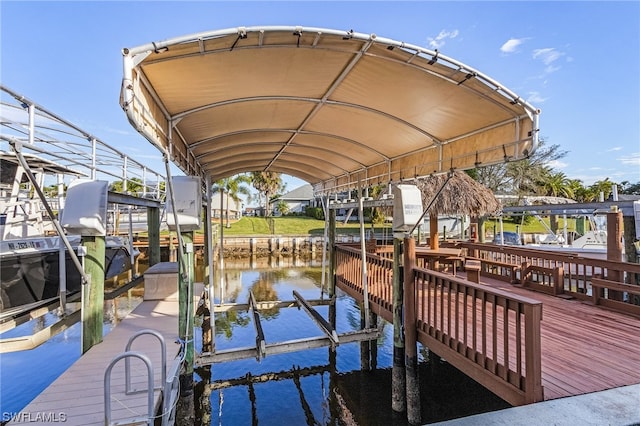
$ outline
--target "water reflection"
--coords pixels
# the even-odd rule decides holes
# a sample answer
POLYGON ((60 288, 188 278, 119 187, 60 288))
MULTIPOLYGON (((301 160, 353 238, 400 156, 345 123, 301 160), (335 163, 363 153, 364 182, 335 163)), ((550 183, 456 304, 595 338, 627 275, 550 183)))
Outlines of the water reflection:
MULTIPOLYGON (((405 415, 396 415, 391 409, 391 370, 393 355, 393 330, 390 324, 384 323, 382 335, 376 342, 342 344, 335 348, 325 347, 267 356, 259 360, 246 358, 196 369, 196 417, 201 425, 335 425, 406 425, 405 415)), ((328 299, 321 287, 322 270, 319 266, 298 267, 284 258, 278 261, 266 259, 240 260, 243 269, 226 260, 225 292, 216 291, 216 303, 220 303, 220 296, 226 294, 225 302, 246 304, 251 290, 258 301, 293 300, 292 294, 294 290, 308 300, 328 299)), ((441 360, 429 358, 429 351, 420 347, 420 379, 424 424, 506 407, 507 404, 441 360)), ((309 316, 294 307, 272 307, 259 311, 267 345, 324 336, 322 332, 309 316)), ((256 347, 256 336, 252 319, 246 310, 230 310, 215 315, 216 351, 256 347)), ((360 307, 356 301, 337 290, 335 310, 335 329, 339 334, 362 329, 364 321, 360 307)), ((206 327, 196 333, 197 351, 210 350, 201 345, 202 336, 208 332, 206 327)), ((325 318, 329 318, 329 305, 318 305, 314 308, 325 318)))

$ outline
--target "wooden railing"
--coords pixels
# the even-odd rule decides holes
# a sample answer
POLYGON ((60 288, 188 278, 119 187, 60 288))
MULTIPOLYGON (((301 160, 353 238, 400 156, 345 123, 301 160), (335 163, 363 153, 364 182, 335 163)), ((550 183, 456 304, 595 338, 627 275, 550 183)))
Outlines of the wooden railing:
MULTIPOLYGON (((514 281, 532 289, 556 295, 565 294, 581 300, 591 301, 595 304, 601 304, 613 309, 633 313, 640 312, 640 296, 634 286, 640 285, 640 264, 605 260, 583 257, 576 254, 566 254, 526 248, 466 242, 460 242, 455 245, 466 250, 466 256, 478 259, 489 265, 495 262, 512 265, 516 268, 514 281), (593 291, 594 287, 600 289, 597 294, 593 291), (608 303, 608 301, 614 301, 620 303, 608 303)), ((505 276, 504 280, 511 280, 511 276, 505 276)))
MULTIPOLYGON (((414 267, 418 339, 422 344, 513 405, 542 401, 540 326, 542 307, 540 302, 493 289, 445 274, 414 267)), ((384 319, 390 320, 393 312, 392 300, 392 261, 373 254, 367 254, 367 280, 370 303, 384 319)), ((341 288, 359 301, 363 298, 361 252, 354 248, 338 246, 336 250, 336 279, 341 288)))
POLYGON ((518 296, 430 270, 415 268, 417 294, 418 330, 420 342, 477 381, 512 404, 517 405, 541 401, 543 397, 541 382, 541 360, 540 323, 542 315, 542 302, 518 296))
MULTIPOLYGON (((393 298, 392 275, 393 264, 392 260, 386 259, 374 254, 367 253, 367 280, 369 299, 372 304, 372 308, 373 312, 381 316, 387 321, 392 322, 392 302, 393 298)), ((346 246, 339 246, 336 252, 336 278, 344 287, 340 287, 353 297, 359 300, 357 296, 362 299, 363 290, 362 267, 362 256, 360 250, 346 246)))

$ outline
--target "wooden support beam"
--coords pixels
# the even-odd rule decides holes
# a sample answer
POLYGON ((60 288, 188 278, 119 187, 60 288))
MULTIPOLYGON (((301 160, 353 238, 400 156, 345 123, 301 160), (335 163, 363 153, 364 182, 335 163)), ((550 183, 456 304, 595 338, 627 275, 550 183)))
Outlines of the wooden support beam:
POLYGON ((339 345, 339 338, 333 326, 318 313, 312 306, 308 304, 302 296, 295 290, 293 290, 293 295, 297 302, 300 307, 303 308, 312 319, 330 339, 334 345, 339 345))
POLYGON ((255 355, 257 360, 259 361, 266 356, 266 344, 263 330, 254 294, 251 290, 249 293, 249 306, 252 313, 253 321, 256 332, 256 350, 255 355))

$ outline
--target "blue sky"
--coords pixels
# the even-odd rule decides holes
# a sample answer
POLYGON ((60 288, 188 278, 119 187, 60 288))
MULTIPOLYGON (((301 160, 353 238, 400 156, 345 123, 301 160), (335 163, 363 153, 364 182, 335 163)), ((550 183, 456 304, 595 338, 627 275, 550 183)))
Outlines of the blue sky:
MULTIPOLYGON (((560 2, 550 1, 476 2, 392 1, 364 2, 250 2, 94 1, 42 2, 1 0, 0 5, 0 82, 157 170, 164 171, 159 153, 131 127, 118 103, 122 69, 121 49, 202 31, 242 26, 265 25, 298 25, 350 30, 378 35, 433 49, 479 70, 515 92, 543 111, 540 120, 541 137, 549 144, 556 144, 569 154, 552 166, 573 179, 581 179, 585 185, 607 178, 615 182, 640 182, 640 2, 560 2)), ((305 182, 289 178, 287 189, 291 190, 305 182)))

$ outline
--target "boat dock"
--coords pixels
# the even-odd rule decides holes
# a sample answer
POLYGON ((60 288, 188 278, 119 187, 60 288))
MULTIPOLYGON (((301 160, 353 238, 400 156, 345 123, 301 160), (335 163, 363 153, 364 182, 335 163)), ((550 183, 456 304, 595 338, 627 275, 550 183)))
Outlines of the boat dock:
MULTIPOLYGON (((152 330, 164 339, 165 345, 165 354, 162 354, 159 336, 151 334, 142 334, 131 343, 130 350, 144 354, 149 360, 153 369, 153 410, 154 416, 162 410, 162 389, 165 381, 172 379, 170 370, 181 347, 177 343, 179 306, 177 294, 167 296, 155 286, 151 286, 154 294, 145 296, 144 300, 111 331, 104 336, 104 340, 90 349, 19 413, 15 414, 9 425, 27 423, 35 425, 59 422, 70 425, 107 425, 105 414, 105 372, 114 359, 124 353, 131 338, 141 332, 152 330), (166 362, 164 375, 160 367, 164 357, 166 362)), ((130 391, 127 395, 125 387, 125 359, 115 363, 111 375, 110 401, 111 409, 111 421, 136 418, 146 420, 148 407, 147 378, 147 371, 140 359, 131 359, 130 391)))
MULTIPOLYGON (((640 316, 632 304, 611 300, 599 307, 593 300, 600 301, 595 284, 593 292, 579 290, 583 285, 575 275, 550 284, 558 295, 548 290, 533 291, 530 286, 517 282, 533 279, 524 277, 519 265, 483 259, 482 264, 485 268, 479 277, 471 278, 472 271, 441 272, 419 267, 414 267, 417 340, 424 346, 513 405, 521 405, 558 399, 640 384, 640 373, 628 367, 640 363, 640 341, 636 336, 640 326, 640 316)), ((372 278, 369 282, 368 292, 371 311, 388 320, 392 320, 391 261, 375 254, 367 254, 367 267, 372 278)), ((363 301, 363 290, 360 269, 360 252, 346 247, 338 249, 337 285, 357 301, 363 301)), ((637 274, 640 270, 636 264, 610 262, 607 269, 611 275, 615 268, 627 268, 628 274, 637 274)), ((583 270, 582 277, 601 285, 602 280, 591 278, 583 270)), ((504 249, 484 245, 486 252, 496 252, 504 249)), ((599 263, 594 260, 571 259, 575 262, 599 263)), ((613 297, 614 292, 610 289, 607 297, 613 297)), ((609 283, 610 288, 621 286, 609 283)))

